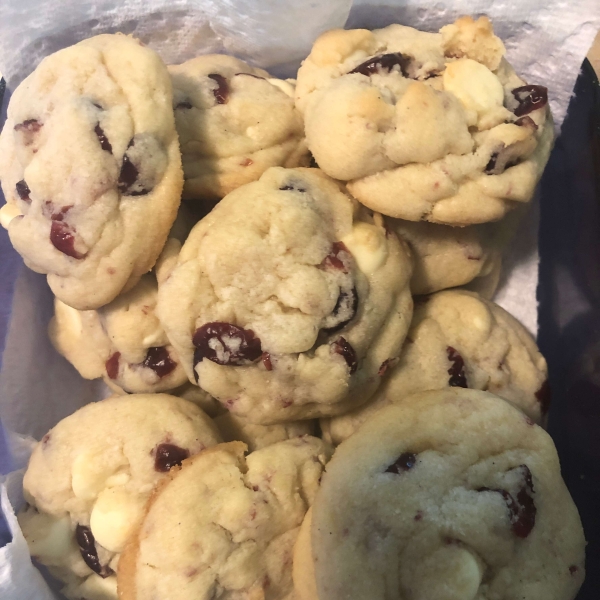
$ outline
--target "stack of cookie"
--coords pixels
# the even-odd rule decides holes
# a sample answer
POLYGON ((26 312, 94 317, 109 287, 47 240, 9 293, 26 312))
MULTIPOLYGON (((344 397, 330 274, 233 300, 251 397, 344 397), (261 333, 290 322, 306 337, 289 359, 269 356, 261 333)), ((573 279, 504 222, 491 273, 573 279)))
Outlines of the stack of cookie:
POLYGON ((584 577, 584 538, 577 512, 562 481, 554 445, 543 429, 549 402, 546 363, 526 329, 490 299, 499 279, 501 256, 547 162, 554 135, 545 88, 523 82, 504 59, 504 47, 486 18, 462 18, 432 34, 396 25, 380 30, 330 31, 319 38, 294 80, 281 80, 229 56, 209 55, 167 68, 153 51, 124 35, 101 35, 47 57, 14 93, 0 141, 0 176, 6 200, 0 220, 29 267, 46 275, 57 300, 49 332, 54 346, 87 379, 103 378, 115 395, 64 418, 36 447, 23 483, 27 503, 19 518, 32 555, 63 582, 66 597, 86 600, 211 599, 326 600, 386 598, 437 600, 573 598, 584 577))

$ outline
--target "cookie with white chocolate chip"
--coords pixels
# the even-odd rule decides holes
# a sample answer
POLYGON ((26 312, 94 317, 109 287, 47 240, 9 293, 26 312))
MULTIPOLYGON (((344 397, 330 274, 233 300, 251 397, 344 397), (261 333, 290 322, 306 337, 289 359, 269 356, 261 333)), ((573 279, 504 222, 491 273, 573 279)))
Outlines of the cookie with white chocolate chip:
POLYGON ((423 298, 416 302, 413 321, 402 353, 398 361, 390 363, 381 386, 367 404, 343 415, 321 420, 321 425, 325 438, 337 444, 351 435, 371 416, 389 404, 400 404, 416 392, 453 387, 460 387, 489 391, 509 401, 537 423, 544 422, 550 403, 547 364, 530 334, 517 320, 499 306, 482 298, 475 293, 463 290, 446 290, 423 298))
POLYGON ((130 541, 118 564, 118 587, 121 600, 205 600, 250 599, 290 600, 293 596, 292 575, 292 553, 299 527, 316 493, 330 450, 321 440, 308 436, 281 442, 251 453, 244 459, 245 445, 240 442, 217 445, 184 462, 181 469, 173 471, 152 497, 140 528, 130 541))
POLYGON ((55 299, 55 314, 49 325, 49 336, 54 346, 77 370, 86 379, 103 378, 110 387, 133 393, 150 393, 170 391, 184 384, 188 379, 175 350, 167 338, 162 327, 155 314, 156 299, 158 290, 155 275, 149 274, 143 276, 134 288, 98 310, 79 311, 55 299))
POLYGON ((297 105, 304 113, 307 144, 319 167, 336 179, 345 180, 352 195, 371 209, 395 218, 459 226, 498 220, 515 207, 530 200, 549 155, 553 138, 553 128, 547 105, 547 88, 526 84, 504 59, 504 45, 493 33, 489 19, 464 17, 433 34, 394 24, 380 30, 332 30, 319 37, 299 71, 296 92, 297 105))
POLYGON ((220 442, 221 438, 210 418, 193 404, 181 399, 163 394, 115 396, 87 405, 63 420, 47 433, 34 449, 24 479, 24 493, 27 504, 18 517, 31 554, 65 584, 63 592, 69 598, 90 600, 116 598, 116 565, 127 540, 142 517, 145 504, 156 484, 167 475, 168 471, 186 458, 220 442))
POLYGON ((317 169, 285 169, 277 167, 267 170, 259 181, 244 185, 225 197, 192 231, 168 276, 159 283, 157 314, 189 377, 235 414, 259 425, 338 414, 367 401, 380 383, 377 373, 383 363, 398 356, 413 313, 409 284, 412 266, 405 244, 383 226, 382 220, 362 213, 356 203, 336 183, 317 169))
POLYGON ((294 105, 294 83, 273 78, 264 70, 255 68, 236 58, 224 55, 204 55, 169 68, 174 90, 174 108, 176 125, 180 141, 185 181, 182 198, 202 202, 218 200, 241 185, 258 179, 267 168, 274 166, 296 167, 308 163, 302 118, 294 105))
POLYGON ((153 266, 163 247, 179 206, 183 179, 179 146, 173 115, 171 82, 166 67, 156 53, 129 36, 118 34, 96 36, 46 57, 29 77, 18 86, 11 99, 6 123, 0 136, 0 177, 7 204, 0 209, 0 222, 7 228, 12 244, 32 270, 46 274, 51 291, 65 304, 81 310, 96 309, 112 301, 119 293, 131 289, 153 266))
POLYGON ((358 432, 339 446, 329 464, 312 507, 312 518, 299 536, 295 557, 300 560, 294 571, 296 593, 301 600, 380 600, 392 598, 430 599, 567 600, 574 598, 584 579, 585 540, 578 512, 562 479, 556 450, 549 435, 502 399, 485 392, 457 388, 419 394, 404 404, 385 408, 364 424, 358 432))

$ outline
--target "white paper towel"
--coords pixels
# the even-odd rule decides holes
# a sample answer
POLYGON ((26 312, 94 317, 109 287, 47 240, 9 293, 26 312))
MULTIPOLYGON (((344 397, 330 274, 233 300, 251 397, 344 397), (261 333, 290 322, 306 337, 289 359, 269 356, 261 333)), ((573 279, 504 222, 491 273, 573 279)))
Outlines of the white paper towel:
MULTIPOLYGON (((495 30, 506 43, 509 60, 530 83, 546 85, 558 127, 562 123, 579 67, 600 24, 597 0, 584 0, 568 3, 563 0, 470 0, 441 1, 357 0, 351 8, 351 0, 308 1, 303 3, 279 0, 206 0, 201 3, 183 0, 2 0, 0 7, 0 68, 12 88, 24 78, 45 55, 97 33, 118 31, 132 33, 160 53, 166 62, 177 63, 201 53, 226 51, 281 75, 291 76, 317 36, 326 29, 343 26, 350 12, 347 26, 373 28, 396 22, 433 31, 463 14, 489 14, 493 19, 495 30)), ((52 350, 45 334, 51 311, 51 297, 44 278, 24 269, 16 285, 12 316, 0 378, 0 416, 8 429, 38 437, 76 408, 105 394, 104 386, 82 380, 71 366, 52 350)), ((533 210, 522 226, 506 261, 510 268, 496 299, 535 333, 537 326, 537 212, 533 210)), ((2 507, 13 535, 13 542, 0 550, 0 598, 9 600, 44 599, 53 597, 31 564, 11 507, 20 507, 20 477, 16 473, 0 486, 2 507)), ((21 460, 26 454, 27 442, 19 443, 21 460)))

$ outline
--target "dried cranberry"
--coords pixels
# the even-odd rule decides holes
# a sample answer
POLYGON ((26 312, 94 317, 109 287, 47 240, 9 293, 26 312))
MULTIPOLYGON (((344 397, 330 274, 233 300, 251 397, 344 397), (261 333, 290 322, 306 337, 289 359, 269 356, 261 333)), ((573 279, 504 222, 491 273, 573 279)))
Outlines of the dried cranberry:
POLYGON ((490 173, 491 173, 495 170, 496 164, 499 154, 498 152, 494 152, 491 156, 485 168, 485 172, 489 174, 490 173))
POLYGON ((331 252, 324 258, 320 266, 321 268, 328 269, 336 269, 340 270, 344 273, 348 273, 350 270, 350 265, 349 258, 351 255, 349 251, 343 242, 339 241, 333 243, 331 252))
POLYGON ((249 364, 259 359, 262 354, 261 343, 259 338, 255 336, 253 331, 244 329, 228 323, 220 322, 210 322, 197 329, 193 337, 193 343, 196 348, 194 355, 194 365, 206 358, 220 365, 239 366, 249 364))
POLYGON ((349 72, 350 74, 357 73, 369 76, 376 73, 382 72, 391 72, 395 66, 399 66, 403 76, 408 77, 408 68, 411 62, 411 58, 401 53, 389 53, 373 57, 362 63, 349 72))
POLYGON ((112 147, 105 134, 99 124, 97 124, 94 129, 100 143, 102 150, 107 152, 112 153, 112 147))
POLYGON ((213 93, 218 105, 227 103, 229 96, 229 88, 228 83, 226 78, 219 74, 210 74, 207 76, 217 83, 217 88, 213 89, 213 93))
POLYGON ((188 101, 181 101, 183 102, 179 102, 175 107, 175 109, 189 109, 193 108, 193 105, 188 101))
POLYGON ((126 153, 123 157, 122 165, 118 181, 118 189, 121 194, 136 195, 143 195, 142 192, 127 193, 129 189, 136 181, 139 173, 137 167, 132 163, 126 153))
POLYGON ((105 363, 105 367, 108 377, 113 380, 117 379, 119 372, 119 367, 120 353, 116 352, 109 357, 109 358, 105 363))
POLYGON ((34 119, 28 119, 14 126, 14 130, 23 132, 32 133, 36 133, 41 129, 42 125, 38 120, 34 119))
POLYGON ((548 380, 546 380, 535 394, 536 398, 540 402, 540 406, 542 415, 546 415, 549 409, 551 401, 551 395, 550 388, 548 380))
POLYGON ((569 568, 569 572, 572 576, 573 575, 578 572, 579 569, 578 568, 576 565, 571 565, 569 568))
POLYGON ((348 290, 344 290, 340 287, 340 292, 335 306, 332 312, 327 318, 322 329, 328 333, 332 333, 340 330, 354 318, 358 308, 358 294, 356 288, 354 287, 348 290))
POLYGON ((516 468, 522 469, 524 482, 517 492, 516 499, 506 490, 500 489, 495 489, 483 487, 476 490, 480 492, 493 492, 501 494, 507 506, 511 523, 511 527, 514 534, 523 539, 528 537, 532 530, 535 524, 537 510, 533 499, 531 495, 534 491, 531 471, 527 465, 523 464, 516 468))
POLYGON ((109 577, 115 573, 108 565, 101 565, 98 555, 93 534, 89 527, 78 524, 76 528, 76 540, 78 544, 82 558, 89 568, 103 578, 109 577))
POLYGON ((390 366, 390 364, 396 359, 392 358, 388 358, 381 364, 378 370, 378 375, 380 376, 384 376, 390 366))
POLYGON ((468 388, 465 371, 465 365, 464 360, 458 351, 452 347, 448 346, 446 350, 448 359, 453 365, 448 370, 448 374, 450 375, 449 382, 449 386, 456 387, 468 388))
POLYGON ((513 112, 518 117, 528 114, 537 109, 543 108, 548 103, 547 91, 546 87, 538 85, 525 85, 512 90, 513 95, 519 104, 513 112))
POLYGON ((263 352, 261 356, 262 361, 267 371, 272 371, 273 368, 270 354, 267 352, 263 352))
POLYGON ((358 361, 357 356, 355 351, 349 342, 345 338, 341 337, 331 345, 334 352, 341 355, 345 360, 347 364, 350 369, 350 374, 355 373, 358 367, 358 361))
POLYGON ((85 258, 85 253, 78 252, 75 248, 75 243, 74 230, 67 224, 61 221, 53 220, 52 222, 50 234, 50 240, 54 247, 61 252, 66 255, 79 260, 85 258))
POLYGON ((513 124, 519 126, 525 127, 529 127, 535 130, 539 129, 538 128, 537 124, 530 117, 526 116, 523 116, 515 120, 513 124))
POLYGON ((161 378, 165 377, 173 371, 178 364, 172 360, 166 347, 162 346, 163 347, 152 347, 148 349, 146 357, 142 364, 143 366, 151 369, 161 378))
POLYGON ((64 206, 60 208, 60 210, 56 211, 56 207, 52 201, 46 201, 43 206, 43 212, 53 221, 64 221, 65 217, 71 208, 73 208, 73 205, 64 206))
POLYGON ((180 466, 183 461, 190 455, 188 450, 169 443, 161 443, 155 449, 155 460, 154 467, 157 472, 168 472, 173 466, 180 466))
POLYGON ((280 191, 297 191, 301 193, 305 193, 307 189, 301 186, 300 186, 298 182, 291 182, 279 188, 280 191))
POLYGON ((412 453, 402 453, 385 471, 386 473, 401 474, 411 469, 415 466, 416 462, 416 454, 412 453))
POLYGON ((20 198, 26 202, 31 203, 30 193, 31 193, 30 189, 24 179, 16 183, 16 191, 20 198))

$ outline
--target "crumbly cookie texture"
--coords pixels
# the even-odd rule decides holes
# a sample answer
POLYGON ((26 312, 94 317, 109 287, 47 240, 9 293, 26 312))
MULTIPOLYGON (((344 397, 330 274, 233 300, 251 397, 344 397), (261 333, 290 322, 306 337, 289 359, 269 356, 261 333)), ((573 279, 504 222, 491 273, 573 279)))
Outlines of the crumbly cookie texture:
POLYGON ((55 299, 55 314, 49 325, 49 336, 54 346, 78 371, 86 379, 104 378, 110 387, 116 386, 126 392, 145 393, 170 391, 186 383, 188 379, 175 350, 167 338, 163 328, 155 314, 158 287, 155 276, 149 273, 143 276, 134 288, 98 310, 79 311, 55 299))
POLYGON ((544 422, 550 401, 546 362, 531 336, 519 322, 502 308, 472 292, 460 290, 447 290, 432 295, 415 304, 414 318, 402 353, 398 362, 389 364, 389 371, 382 385, 368 404, 344 415, 322 420, 321 425, 326 439, 338 443, 350 436, 373 414, 389 404, 402 404, 408 396, 417 392, 454 387, 461 387, 488 391, 509 401, 537 423, 544 422))
POLYGON ((352 195, 371 209, 395 218, 460 226, 498 220, 515 207, 530 200, 549 155, 553 139, 553 126, 548 109, 546 87, 525 84, 503 57, 504 45, 494 34, 489 19, 464 17, 433 34, 394 24, 380 30, 331 30, 318 38, 299 71, 296 92, 296 106, 304 112, 307 144, 319 167, 330 176, 347 182, 352 195))
MULTIPOLYGON (((424 599, 572 600, 584 579, 585 540, 578 512, 562 479, 557 453, 547 433, 502 399, 485 392, 455 388, 419 394, 404 404, 385 408, 364 424, 358 432, 339 446, 327 469, 312 507, 310 536, 300 536, 300 543, 312 543, 312 547, 295 555, 312 556, 318 598, 330 600, 424 599)), ((316 599, 302 594, 307 584, 296 587, 300 600, 316 599)))
POLYGON ((193 404, 179 398, 162 394, 140 394, 125 396, 116 396, 86 406, 64 419, 45 435, 33 451, 24 479, 24 493, 27 504, 18 517, 32 556, 48 567, 55 576, 65 583, 64 594, 72 599, 99 600, 117 599, 116 570, 120 555, 128 538, 142 518, 145 504, 156 484, 165 477, 170 468, 206 448, 221 442, 220 435, 209 417, 193 404))
POLYGON ((239 59, 223 55, 204 55, 169 68, 174 88, 173 106, 178 134, 180 139, 185 180, 183 198, 204 202, 219 199, 243 184, 257 180, 267 168, 274 166, 294 167, 308 164, 308 153, 304 138, 303 118, 294 106, 294 82, 272 78, 266 71, 252 67, 239 59))
POLYGON ((178 142, 174 124, 171 84, 166 67, 157 54, 129 36, 117 34, 93 37, 45 58, 31 75, 14 92, 8 110, 8 117, 0 138, 0 178, 7 203, 0 211, 0 221, 8 230, 11 242, 32 270, 46 274, 52 291, 64 303, 81 310, 99 308, 135 285, 141 276, 152 268, 163 246, 179 205, 183 180, 178 142))
POLYGON ((239 598, 274 600, 292 600, 292 551, 299 527, 316 493, 325 463, 330 457, 330 448, 317 438, 305 436, 278 443, 254 452, 244 459, 245 444, 238 442, 219 445, 185 461, 181 469, 173 470, 165 483, 159 487, 148 505, 141 527, 126 548, 118 569, 119 600, 221 600, 239 598))
POLYGON ((241 441, 246 444, 250 452, 263 448, 278 442, 306 435, 316 435, 316 420, 304 420, 268 425, 256 425, 227 411, 215 417, 215 422, 225 442, 236 441, 241 441))
POLYGON ((378 373, 383 363, 398 356, 413 313, 409 285, 412 266, 405 245, 383 226, 379 215, 359 214, 358 204, 345 195, 338 184, 316 169, 286 169, 277 167, 267 170, 258 182, 247 184, 227 196, 192 231, 179 256, 176 265, 159 285, 158 315, 190 378, 235 414, 259 425, 338 414, 366 401, 380 384, 378 373))

